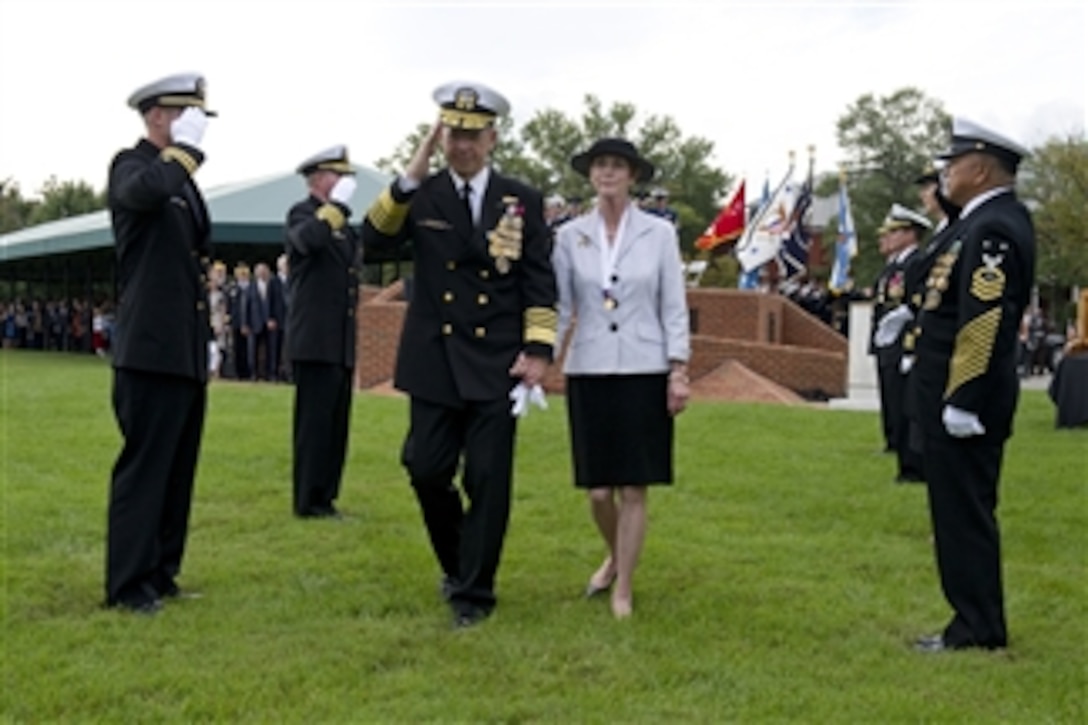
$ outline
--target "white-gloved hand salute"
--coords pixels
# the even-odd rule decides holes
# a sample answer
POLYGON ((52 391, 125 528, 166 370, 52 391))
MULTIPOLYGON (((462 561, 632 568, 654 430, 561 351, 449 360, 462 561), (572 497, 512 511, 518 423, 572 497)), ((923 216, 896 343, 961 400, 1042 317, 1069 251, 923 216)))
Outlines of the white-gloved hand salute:
POLYGON ((173 142, 201 150, 201 144, 208 122, 208 117, 202 108, 190 106, 185 108, 179 116, 171 122, 171 137, 173 142))
POLYGON ((357 185, 356 179, 350 175, 341 175, 329 192, 329 199, 341 206, 350 214, 350 202, 357 185))

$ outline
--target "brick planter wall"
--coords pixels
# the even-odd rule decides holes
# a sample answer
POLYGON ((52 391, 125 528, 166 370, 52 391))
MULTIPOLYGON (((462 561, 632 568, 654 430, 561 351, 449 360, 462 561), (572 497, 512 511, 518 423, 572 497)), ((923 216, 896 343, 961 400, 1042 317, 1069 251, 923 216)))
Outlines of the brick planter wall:
MULTIPOLYGON (((711 371, 727 360, 736 360, 760 375, 806 396, 840 397, 845 395, 847 371, 847 340, 785 297, 738 290, 710 289, 692 289, 687 292, 693 327, 691 377, 695 379, 711 371)), ((361 290, 358 317, 359 325, 356 385, 360 388, 368 388, 387 381, 392 377, 400 331, 406 307, 399 282, 385 288, 365 287, 361 290)), ((545 387, 551 392, 563 392, 564 386, 561 365, 553 365, 545 379, 545 387)))

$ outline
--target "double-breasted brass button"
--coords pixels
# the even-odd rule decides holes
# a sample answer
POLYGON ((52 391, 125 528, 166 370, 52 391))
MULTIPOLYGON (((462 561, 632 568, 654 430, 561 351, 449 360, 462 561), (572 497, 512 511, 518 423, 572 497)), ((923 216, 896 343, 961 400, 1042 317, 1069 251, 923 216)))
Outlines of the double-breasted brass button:
POLYGON ((482 338, 486 336, 486 331, 484 327, 476 327, 474 332, 477 338, 482 338))
POLYGON ((456 262, 452 260, 448 260, 450 261, 447 261, 446 266, 448 270, 452 271, 456 269, 456 262))
POLYGON ((489 299, 486 294, 480 293, 477 299, 479 305, 483 306, 488 304, 489 299))
POLYGON ((442 335, 452 335, 452 326, 449 322, 442 325, 442 335))
POLYGON ((450 291, 446 291, 443 295, 443 302, 449 303, 453 301, 454 297, 453 293, 450 291))
POLYGON ((201 311, 205 309, 205 303, 202 301, 198 301, 196 304, 196 309, 201 311))
POLYGON ((483 279, 489 279, 490 274, 488 269, 481 269, 479 272, 479 276, 483 279))

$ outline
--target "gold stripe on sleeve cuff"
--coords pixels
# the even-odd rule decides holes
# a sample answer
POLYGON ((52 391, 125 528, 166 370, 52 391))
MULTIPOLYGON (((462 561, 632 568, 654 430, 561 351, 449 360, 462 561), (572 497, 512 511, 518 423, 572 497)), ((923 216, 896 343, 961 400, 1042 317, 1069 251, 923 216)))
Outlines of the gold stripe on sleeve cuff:
POLYGON ((399 232, 405 221, 409 208, 409 202, 399 203, 394 200, 388 186, 379 195, 368 211, 367 216, 373 226, 381 233, 387 235, 393 235, 399 232))
POLYGON ((525 341, 529 343, 539 343, 554 346, 556 341, 558 315, 555 309, 543 307, 531 307, 526 309, 524 314, 525 330, 525 341))
POLYGON ((326 221, 333 230, 338 230, 344 226, 346 220, 344 214, 338 207, 331 203, 326 203, 318 208, 315 214, 316 218, 326 221))
POLYGON ((199 165, 198 161, 191 155, 180 147, 174 146, 166 146, 160 153, 160 158, 164 161, 175 161, 182 165, 190 176, 195 172, 199 165))
POLYGON ((973 319, 961 328, 956 337, 948 381, 944 396, 947 400, 959 387, 984 374, 989 364, 1001 316, 1001 307, 995 307, 973 319))

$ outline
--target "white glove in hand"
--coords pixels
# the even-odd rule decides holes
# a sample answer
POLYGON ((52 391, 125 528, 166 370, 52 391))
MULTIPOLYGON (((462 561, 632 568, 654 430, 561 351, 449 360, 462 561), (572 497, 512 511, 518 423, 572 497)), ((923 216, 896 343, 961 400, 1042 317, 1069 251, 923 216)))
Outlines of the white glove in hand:
POLYGON ((943 410, 942 421, 949 435, 959 438, 964 438, 984 434, 985 430, 978 418, 977 414, 968 412, 950 405, 946 405, 943 410))
POLYGON ((208 123, 208 118, 203 109, 193 106, 189 106, 175 119, 171 123, 171 137, 174 143, 179 143, 199 149, 204 134, 208 123))
POLYGON ((915 361, 915 355, 905 355, 900 359, 899 369, 901 374, 905 375, 910 372, 915 361))
POLYGON ((353 176, 347 175, 341 175, 328 194, 331 200, 345 206, 350 206, 349 203, 358 183, 353 176))
POLYGON ((547 402, 542 388, 538 383, 530 388, 526 386, 524 382, 519 382, 510 392, 508 397, 512 402, 511 415, 515 417, 522 417, 528 414, 530 403, 542 409, 547 409, 547 402))
POLYGON ((904 325, 913 318, 913 314, 907 305, 900 305, 880 318, 874 337, 874 346, 883 348, 892 345, 896 340, 904 325))

